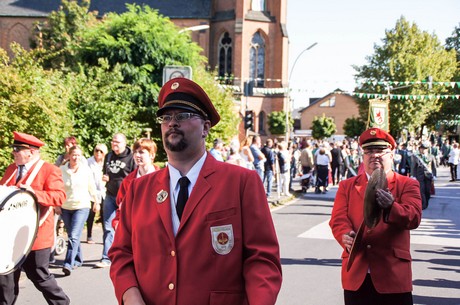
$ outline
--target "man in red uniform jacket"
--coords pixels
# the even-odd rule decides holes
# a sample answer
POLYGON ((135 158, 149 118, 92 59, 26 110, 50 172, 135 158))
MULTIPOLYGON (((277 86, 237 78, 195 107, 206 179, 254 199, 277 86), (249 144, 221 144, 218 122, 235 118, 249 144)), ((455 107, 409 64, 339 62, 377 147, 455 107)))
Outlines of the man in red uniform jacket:
MULTIPOLYGON (((53 207, 62 205, 66 198, 61 172, 58 167, 46 162, 41 165, 39 148, 45 145, 42 141, 31 135, 18 132, 14 132, 13 152, 14 162, 7 168, 4 176, 0 181, 0 185, 17 186, 28 190, 34 193, 39 204, 41 218, 38 232, 31 251, 23 263, 22 268, 27 276, 42 293, 48 304, 65 305, 70 304, 69 298, 58 285, 54 277, 49 271, 49 263, 50 251, 54 243, 54 211, 53 207), (31 183, 28 178, 37 166, 42 166, 31 183), (28 186, 25 181, 30 182, 28 186)), ((21 267, 13 273, 0 276, 0 304, 15 304, 19 291, 19 282, 21 267)))
POLYGON ((109 256, 112 262, 110 274, 119 304, 204 305, 271 305, 275 304, 282 281, 278 242, 262 183, 256 172, 241 167, 219 162, 206 152, 205 141, 211 127, 219 123, 220 117, 204 90, 194 82, 184 78, 174 78, 165 84, 159 94, 158 124, 160 122, 164 147, 168 156, 168 164, 166 168, 134 180, 127 193, 120 212, 120 221, 109 256))
POLYGON ((393 153, 396 143, 392 136, 383 130, 376 128, 371 128, 363 133, 358 140, 364 152, 363 161, 364 173, 340 182, 333 209, 330 224, 334 237, 344 249, 342 256, 342 285, 344 289, 345 304, 400 305, 413 304, 412 297, 412 279, 410 245, 410 230, 417 228, 421 220, 421 201, 418 182, 408 177, 397 174, 392 170, 393 158, 393 153), (376 191, 376 202, 383 211, 381 219, 374 228, 365 227, 359 249, 351 267, 348 271, 346 267, 349 259, 352 243, 358 229, 363 222, 363 207, 364 197, 369 177, 376 168, 384 168, 389 189, 376 191))

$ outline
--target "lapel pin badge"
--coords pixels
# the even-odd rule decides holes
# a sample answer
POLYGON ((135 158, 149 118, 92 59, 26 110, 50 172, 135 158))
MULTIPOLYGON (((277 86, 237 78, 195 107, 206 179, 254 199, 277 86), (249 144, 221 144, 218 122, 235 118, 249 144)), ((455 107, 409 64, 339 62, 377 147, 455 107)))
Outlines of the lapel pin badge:
POLYGON ((157 203, 162 203, 166 200, 168 196, 168 192, 164 190, 160 190, 162 191, 158 192, 157 196, 156 200, 157 198, 157 203))

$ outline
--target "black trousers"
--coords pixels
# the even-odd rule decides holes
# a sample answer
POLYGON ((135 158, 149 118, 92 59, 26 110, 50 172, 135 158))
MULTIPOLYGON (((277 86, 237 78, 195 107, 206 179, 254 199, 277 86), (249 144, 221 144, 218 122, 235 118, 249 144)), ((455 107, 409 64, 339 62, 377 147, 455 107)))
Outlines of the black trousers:
POLYGON ((411 292, 403 293, 381 294, 376 291, 371 279, 370 274, 367 274, 365 280, 360 288, 356 291, 344 290, 344 297, 345 305, 413 305, 413 300, 411 292))
MULTIPOLYGON (((28 278, 32 281, 34 285, 43 295, 47 303, 51 305, 66 305, 70 304, 70 299, 58 285, 55 278, 49 271, 50 248, 47 248, 30 252, 22 266, 28 278)), ((7 275, 0 275, 0 305, 11 305, 15 303, 19 293, 19 280, 21 272, 21 267, 16 271, 7 275)))

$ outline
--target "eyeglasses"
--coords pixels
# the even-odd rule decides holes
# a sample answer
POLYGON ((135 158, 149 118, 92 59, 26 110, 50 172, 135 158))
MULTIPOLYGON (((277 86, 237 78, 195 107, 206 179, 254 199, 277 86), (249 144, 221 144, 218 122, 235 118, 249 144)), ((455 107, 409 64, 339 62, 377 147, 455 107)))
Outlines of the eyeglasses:
POLYGON ((376 157, 381 157, 392 152, 391 150, 373 149, 368 149, 370 150, 365 150, 363 153, 366 155, 370 156, 372 155, 376 157))
POLYGON ((96 149, 95 152, 98 153, 104 153, 102 150, 96 149))
POLYGON ((19 152, 23 150, 30 149, 26 147, 22 147, 14 146, 13 148, 12 146, 13 152, 19 152))
POLYGON ((157 123, 161 124, 168 123, 174 118, 176 122, 181 122, 189 120, 193 117, 198 117, 202 119, 204 118, 198 114, 193 113, 181 112, 183 113, 178 113, 174 115, 169 115, 167 114, 159 116, 156 119, 157 123))

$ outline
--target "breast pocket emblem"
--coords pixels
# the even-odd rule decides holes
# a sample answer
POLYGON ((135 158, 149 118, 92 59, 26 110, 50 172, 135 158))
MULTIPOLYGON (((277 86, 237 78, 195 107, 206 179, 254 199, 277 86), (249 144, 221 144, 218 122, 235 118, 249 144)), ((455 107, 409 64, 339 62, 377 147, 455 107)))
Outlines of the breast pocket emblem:
POLYGON ((227 225, 211 227, 211 231, 212 245, 217 254, 224 255, 229 254, 234 245, 234 241, 233 228, 231 224, 227 225))

